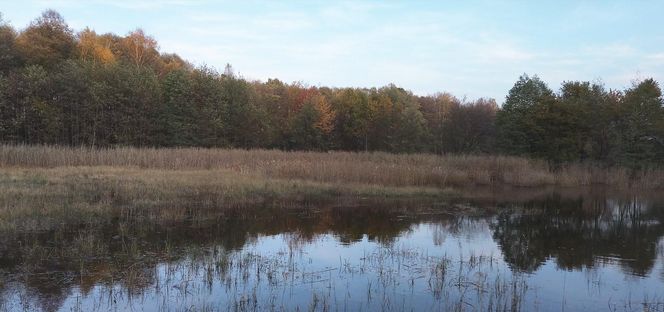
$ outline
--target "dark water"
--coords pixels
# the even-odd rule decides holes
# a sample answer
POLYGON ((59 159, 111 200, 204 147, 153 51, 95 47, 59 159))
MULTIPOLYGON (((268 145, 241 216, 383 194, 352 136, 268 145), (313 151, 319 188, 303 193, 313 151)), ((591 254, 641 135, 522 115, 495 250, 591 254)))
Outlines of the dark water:
POLYGON ((0 241, 0 310, 95 311, 176 311, 223 310, 256 311, 273 310, 360 311, 383 310, 434 311, 447 310, 480 311, 494 310, 527 311, 664 311, 664 202, 656 195, 618 195, 609 191, 564 193, 546 191, 531 196, 504 194, 483 195, 474 200, 462 200, 446 204, 403 204, 387 206, 236 210, 213 222, 192 222, 170 225, 113 223, 100 227, 74 229, 51 233, 7 233, 0 241))

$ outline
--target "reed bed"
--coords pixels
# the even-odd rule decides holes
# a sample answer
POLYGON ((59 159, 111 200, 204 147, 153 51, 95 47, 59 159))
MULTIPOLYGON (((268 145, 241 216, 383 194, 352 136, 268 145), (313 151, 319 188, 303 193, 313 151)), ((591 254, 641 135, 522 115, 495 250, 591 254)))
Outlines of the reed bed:
POLYGON ((106 148, 13 145, 0 145, 0 168, 44 168, 88 166, 123 167, 144 169, 179 170, 226 170, 236 174, 257 176, 267 179, 298 180, 328 183, 346 183, 367 184, 394 187, 449 187, 491 185, 503 185, 533 187, 554 185, 567 187, 597 185, 605 185, 620 188, 657 189, 664 188, 664 170, 651 170, 635 172, 625 168, 607 168, 589 164, 569 164, 554 172, 544 161, 516 157, 498 156, 447 155, 443 156, 424 154, 391 154, 379 152, 360 153, 354 152, 289 152, 274 150, 211 149, 199 148, 136 148, 128 147, 106 148))
POLYGON ((420 187, 389 187, 361 184, 343 184, 322 183, 300 180, 267 179, 249 174, 241 175, 224 169, 204 170, 184 169, 180 170, 146 169, 98 166, 94 167, 18 168, 5 168, 0 171, 0 230, 37 231, 49 230, 74 224, 102 224, 118 218, 128 222, 166 223, 187 220, 203 220, 215 219, 230 209, 269 206, 289 207, 314 205, 348 200, 403 198, 439 198, 446 195, 448 190, 420 187))
POLYGON ((230 208, 273 206, 308 206, 331 204, 355 206, 362 203, 384 204, 389 201, 414 200, 431 203, 449 202, 452 198, 496 198, 496 191, 506 187, 521 189, 525 187, 577 187, 601 184, 628 193, 634 188, 656 191, 664 186, 664 175, 660 170, 634 173, 622 168, 600 168, 578 164, 568 166, 552 173, 543 162, 521 158, 497 156, 439 156, 422 154, 398 155, 384 153, 318 152, 289 152, 270 150, 250 150, 183 148, 172 149, 126 148, 99 149, 82 147, 0 145, 0 231, 40 231, 80 224, 102 224, 118 219, 128 222, 174 222, 184 220, 210 220, 218 217, 230 208))

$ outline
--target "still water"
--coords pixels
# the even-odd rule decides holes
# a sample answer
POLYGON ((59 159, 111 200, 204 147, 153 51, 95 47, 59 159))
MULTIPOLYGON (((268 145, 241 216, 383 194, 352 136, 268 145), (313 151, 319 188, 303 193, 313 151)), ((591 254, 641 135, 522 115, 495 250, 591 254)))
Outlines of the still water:
POLYGON ((187 222, 179 224, 130 224, 117 222, 98 228, 83 228, 53 233, 8 233, 0 241, 0 311, 200 311, 294 311, 404 311, 489 311, 664 311, 664 202, 657 196, 618 195, 608 191, 567 193, 552 191, 529 196, 484 196, 480 199, 431 204, 404 203, 386 206, 312 207, 305 209, 247 209, 232 211, 211 222, 187 222))

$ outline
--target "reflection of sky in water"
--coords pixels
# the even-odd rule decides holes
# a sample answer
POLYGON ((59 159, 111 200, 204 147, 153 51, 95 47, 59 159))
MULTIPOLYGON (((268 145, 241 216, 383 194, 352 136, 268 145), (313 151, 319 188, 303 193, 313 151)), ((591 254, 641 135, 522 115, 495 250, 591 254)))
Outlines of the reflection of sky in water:
MULTIPOLYGON (((75 289, 60 310, 69 310, 81 306, 86 310, 107 310, 114 299, 118 309, 133 309, 143 311, 155 311, 161 308, 218 307, 235 309, 243 306, 231 303, 243 298, 271 304, 278 309, 282 307, 288 310, 295 308, 308 309, 313 299, 312 293, 316 293, 320 300, 318 309, 325 303, 343 310, 371 310, 411 308, 415 310, 446 309, 459 299, 458 288, 447 285, 449 295, 435 299, 426 279, 413 268, 419 265, 425 267, 423 258, 450 258, 449 277, 463 272, 472 278, 485 273, 489 282, 497 277, 511 279, 516 276, 526 279, 528 287, 521 309, 526 310, 557 311, 564 309, 572 311, 607 310, 611 306, 620 310, 638 309, 644 298, 660 302, 664 288, 661 251, 651 273, 644 277, 635 276, 625 271, 618 261, 599 261, 593 268, 561 269, 553 259, 549 259, 533 273, 512 273, 504 262, 500 248, 493 240, 489 220, 465 221, 450 231, 449 226, 433 223, 417 223, 392 242, 383 244, 371 241, 365 235, 360 242, 341 244, 333 234, 324 234, 309 242, 292 243, 294 234, 263 235, 235 255, 258 254, 270 266, 278 267, 277 284, 269 287, 264 275, 256 281, 256 268, 252 266, 247 282, 228 287, 216 275, 210 288, 207 283, 204 262, 185 260, 176 263, 162 264, 157 267, 159 284, 148 288, 144 293, 128 299, 126 292, 116 286, 113 293, 99 285, 83 298, 75 289), (468 261, 471 256, 492 257, 477 268, 459 268, 459 260, 468 261), (370 259, 372 254, 392 252, 407 255, 401 256, 370 259), (382 286, 379 275, 392 276, 382 286), (292 280, 284 272, 298 272, 292 280), (630 298, 633 302, 631 307, 624 301, 630 298), (374 288, 368 295, 368 287, 374 288), (378 266, 385 270, 381 273, 378 266)), ((471 294, 468 299, 477 298, 471 294)), ((258 308, 269 308, 263 305, 258 308)))
MULTIPOLYGON (((20 309, 33 310, 37 308, 92 311, 123 310, 147 311, 172 310, 295 310, 389 310, 447 310, 461 307, 466 310, 511 309, 514 296, 522 311, 567 311, 643 310, 642 302, 652 303, 655 311, 664 311, 664 214, 657 202, 644 200, 614 200, 601 197, 584 200, 552 196, 534 210, 524 209, 521 213, 501 212, 484 217, 416 216, 407 218, 384 210, 329 210, 300 220, 297 214, 249 224, 231 221, 220 225, 221 231, 198 243, 193 242, 198 234, 180 240, 178 260, 162 261, 154 267, 146 266, 149 285, 131 294, 127 289, 125 280, 95 286, 84 294, 76 282, 53 300, 15 279, 0 287, 0 311, 20 309)), ((157 236, 156 245, 163 246, 163 239, 157 236)))

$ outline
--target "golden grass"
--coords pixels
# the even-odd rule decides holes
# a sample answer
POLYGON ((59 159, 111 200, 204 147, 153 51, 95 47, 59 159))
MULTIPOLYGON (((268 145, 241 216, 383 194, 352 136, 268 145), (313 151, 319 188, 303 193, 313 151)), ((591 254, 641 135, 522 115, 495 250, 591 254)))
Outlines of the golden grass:
POLYGON ((605 169, 577 164, 568 166, 557 172, 550 172, 544 162, 522 158, 495 156, 473 156, 397 155, 383 153, 317 152, 287 152, 270 150, 178 149, 154 149, 122 148, 106 149, 0 145, 0 230, 42 230, 77 224, 104 223, 116 218, 125 221, 146 220, 161 222, 215 218, 230 208, 257 206, 298 206, 334 202, 345 205, 354 204, 362 200, 376 201, 414 198, 440 200, 456 196, 473 197, 466 194, 489 188, 495 193, 496 186, 527 187, 575 187, 601 184, 623 189, 636 188, 655 190, 664 187, 664 174, 660 171, 649 171, 635 175, 622 168, 605 169))
POLYGON ((113 167, 80 167, 34 168, 3 168, 0 172, 0 230, 42 231, 69 224, 92 224, 108 222, 112 217, 128 221, 173 222, 185 220, 206 220, 223 214, 227 209, 266 205, 273 206, 307 205, 349 199, 374 199, 414 197, 419 198, 444 196, 448 191, 429 187, 386 187, 364 184, 335 184, 298 180, 266 179, 250 174, 240 174, 224 169, 213 169, 209 170, 189 169, 174 170, 113 167))
POLYGON ((25 146, 3 145, 0 149, 0 168, 45 168, 87 166, 99 166, 148 169, 181 170, 226 170, 242 176, 248 175, 266 179, 299 180, 339 184, 353 183, 397 187, 447 187, 489 185, 536 186, 570 186, 605 185, 623 188, 633 187, 655 189, 664 187, 664 171, 658 170, 645 171, 635 174, 624 168, 602 168, 590 165, 574 164, 566 166, 557 172, 550 172, 545 162, 523 158, 500 156, 472 156, 464 155, 442 156, 423 154, 399 155, 378 152, 370 153, 338 152, 288 152, 272 150, 256 150, 181 148, 171 149, 129 148, 96 149, 87 147, 25 146))

